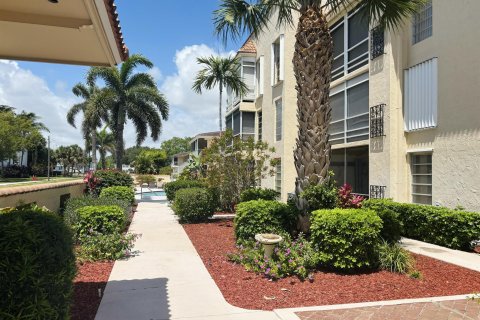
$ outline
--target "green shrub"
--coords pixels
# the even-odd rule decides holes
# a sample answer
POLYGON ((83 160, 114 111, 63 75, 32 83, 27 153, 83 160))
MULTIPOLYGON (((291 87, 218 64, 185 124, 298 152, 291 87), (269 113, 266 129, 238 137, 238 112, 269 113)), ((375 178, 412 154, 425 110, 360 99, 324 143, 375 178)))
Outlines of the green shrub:
POLYGON ((115 186, 111 187, 103 188, 100 194, 100 198, 112 198, 118 200, 124 201, 132 205, 135 201, 135 193, 132 187, 118 186, 115 186))
POLYGON ((379 244, 382 225, 382 220, 376 215, 374 211, 363 209, 333 209, 331 210, 317 210, 312 213, 311 222, 311 233, 312 241, 318 250, 320 255, 320 260, 326 267, 344 271, 353 271, 358 269, 371 268, 377 265, 377 257, 376 250, 379 244))
POLYGON ((123 234, 119 233, 107 234, 99 234, 94 234, 82 238, 82 242, 78 250, 77 255, 81 260, 86 261, 118 260, 129 256, 132 248, 137 237, 135 234, 123 234))
POLYGON ((193 223, 205 221, 212 216, 215 208, 211 200, 211 196, 207 190, 202 188, 188 188, 186 189, 181 189, 176 192, 173 208, 174 212, 178 216, 181 223, 193 223))
POLYGON ((161 175, 171 175, 173 171, 173 168, 170 166, 163 166, 165 167, 161 167, 158 172, 161 175))
POLYGON ((114 186, 122 186, 129 187, 133 186, 133 179, 130 174, 122 171, 110 170, 99 170, 95 172, 95 177, 100 180, 96 186, 96 190, 97 194, 101 193, 101 189, 114 186))
POLYGON ((116 233, 121 233, 125 228, 127 220, 125 217, 124 212, 119 206, 88 206, 77 209, 78 219, 76 223, 71 226, 74 233, 75 238, 81 242, 86 237, 98 233, 106 235, 116 233))
POLYGON ((388 271, 393 272, 405 274, 413 270, 414 262, 412 257, 409 252, 404 249, 397 243, 392 244, 385 241, 379 246, 378 252, 380 268, 388 271))
POLYGON ((240 202, 246 202, 254 200, 276 200, 280 194, 280 193, 275 190, 264 188, 266 189, 260 188, 250 188, 243 191, 240 196, 240 202))
POLYGON ((166 183, 164 187, 167 198, 169 201, 173 201, 175 198, 175 194, 178 190, 188 188, 201 188, 206 186, 203 182, 196 180, 178 180, 176 181, 171 181, 173 182, 166 183))
POLYGON ((308 204, 308 210, 311 212, 321 209, 331 209, 335 208, 338 201, 338 191, 335 185, 332 183, 327 182, 319 185, 310 186, 305 189, 300 195, 308 204))
POLYGON ((296 225, 297 213, 288 205, 277 201, 265 200, 255 200, 247 202, 243 202, 237 205, 236 213, 234 221, 235 234, 237 242, 248 241, 253 241, 255 234, 262 233, 278 233, 282 234, 291 232, 296 225))
POLYGON ((363 208, 370 209, 376 212, 378 216, 382 219, 383 223, 382 230, 380 236, 386 241, 390 243, 394 243, 400 240, 403 233, 403 225, 399 217, 398 213, 385 206, 381 205, 383 202, 376 199, 370 199, 363 202, 363 208))
POLYGON ((72 226, 78 223, 78 214, 77 210, 84 207, 91 206, 117 206, 122 208, 126 221, 129 216, 130 212, 129 203, 124 201, 110 198, 100 198, 89 196, 84 197, 74 198, 69 199, 66 204, 64 212, 64 220, 66 224, 72 228, 72 226))
POLYGON ((75 275, 75 259, 71 234, 60 218, 52 213, 46 213, 42 210, 29 209, 0 213, 0 319, 68 319, 73 280, 75 275))
POLYGON ((156 182, 156 179, 154 175, 150 175, 144 174, 142 175, 138 175, 137 174, 136 179, 140 185, 145 184, 153 183, 156 182))
POLYGON ((245 267, 247 271, 251 271, 262 274, 266 277, 272 279, 277 279, 295 275, 302 279, 306 279, 317 266, 318 262, 318 256, 310 242, 305 239, 302 234, 293 242, 289 236, 285 236, 275 249, 270 259, 265 258, 263 247, 258 243, 252 242, 248 242, 243 245, 237 246, 239 252, 228 256, 231 261, 241 264, 245 267))
POLYGON ((443 207, 437 207, 425 205, 398 203, 387 199, 372 199, 364 202, 364 206, 372 209, 378 211, 383 208, 387 208, 397 213, 399 218, 403 225, 403 235, 407 237, 455 249, 470 250, 470 242, 480 238, 480 214, 476 213, 450 209, 443 207))

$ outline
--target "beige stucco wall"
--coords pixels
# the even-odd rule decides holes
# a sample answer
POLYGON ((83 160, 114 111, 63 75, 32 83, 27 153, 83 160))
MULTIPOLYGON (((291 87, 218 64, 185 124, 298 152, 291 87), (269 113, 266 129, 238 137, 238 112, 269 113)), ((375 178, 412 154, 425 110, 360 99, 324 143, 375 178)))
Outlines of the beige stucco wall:
POLYGON ((56 183, 40 185, 20 187, 14 187, 9 190, 5 189, 0 191, 0 208, 9 207, 13 207, 22 204, 36 203, 39 206, 43 206, 56 213, 60 208, 60 195, 69 194, 71 198, 83 196, 86 184, 81 181, 72 182, 56 183))

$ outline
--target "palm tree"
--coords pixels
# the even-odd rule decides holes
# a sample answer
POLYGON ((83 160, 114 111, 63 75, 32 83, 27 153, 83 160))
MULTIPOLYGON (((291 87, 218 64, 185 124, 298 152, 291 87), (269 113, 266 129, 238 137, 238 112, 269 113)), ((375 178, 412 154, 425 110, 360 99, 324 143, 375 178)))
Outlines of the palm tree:
MULTIPOLYGON (((16 116, 20 119, 18 132, 21 139, 21 156, 20 163, 23 164, 23 161, 25 150, 30 151, 35 150, 33 158, 34 165, 36 163, 38 147, 45 144, 45 140, 40 132, 43 131, 50 132, 48 128, 43 123, 39 121, 40 117, 35 114, 36 113, 23 111, 16 116)), ((6 106, 2 106, 2 110, 13 112, 13 108, 6 106)))
POLYGON ((240 64, 238 58, 214 56, 213 55, 209 57, 203 57, 197 58, 197 62, 205 67, 199 71, 193 84, 192 88, 196 93, 201 94, 203 88, 210 90, 218 85, 219 89, 219 128, 222 133, 222 95, 224 87, 229 87, 237 95, 243 95, 248 91, 248 87, 244 82, 240 74, 240 64))
POLYGON ((115 153, 115 139, 114 135, 110 132, 106 131, 107 127, 104 127, 101 131, 97 132, 97 145, 100 155, 100 161, 102 168, 102 169, 106 169, 106 153, 109 152, 113 154, 115 153))
POLYGON ((100 79, 104 81, 106 86, 105 89, 109 94, 104 97, 104 103, 109 105, 110 115, 109 127, 112 129, 116 142, 116 168, 121 171, 124 148, 124 129, 127 119, 132 121, 136 129, 137 137, 136 141, 139 146, 144 141, 147 136, 149 126, 151 133, 151 137, 155 142, 161 133, 162 121, 168 119, 169 108, 166 98, 159 91, 152 76, 144 72, 140 72, 134 73, 134 69, 140 65, 150 68, 154 67, 152 62, 146 58, 137 54, 133 54, 119 68, 113 67, 92 67, 87 74, 87 81, 89 85, 94 85, 96 80, 100 79))
POLYGON ((381 28, 394 29, 400 26, 405 19, 415 13, 426 1, 421 0, 267 0, 248 1, 244 0, 222 0, 219 9, 214 12, 214 21, 216 33, 226 42, 228 38, 239 39, 245 31, 251 33, 253 37, 257 37, 267 26, 274 13, 278 13, 277 20, 277 25, 288 25, 296 28, 296 40, 293 61, 294 72, 296 77, 298 134, 294 156, 295 165, 297 173, 295 192, 297 207, 304 212, 305 204, 298 195, 309 185, 321 184, 327 179, 330 162, 331 147, 329 142, 328 129, 331 118, 331 108, 329 98, 333 44, 326 17, 327 12, 337 12, 352 4, 364 5, 367 19, 378 24, 381 28), (299 17, 298 24, 294 26, 294 17, 297 13, 299 17))
MULTIPOLYGON (((96 85, 87 86, 81 83, 77 83, 72 89, 72 92, 78 97, 82 98, 83 101, 72 106, 67 115, 67 122, 74 127, 76 127, 75 122, 75 118, 81 111, 84 116, 82 124, 82 131, 85 141, 85 153, 89 149, 87 146, 89 140, 91 140, 91 146, 96 146, 96 129, 102 125, 102 121, 108 121, 108 110, 105 104, 101 104, 104 102, 103 96, 104 98, 108 93, 100 89, 96 85)), ((93 168, 95 171, 97 165, 96 152, 96 148, 92 148, 92 158, 93 168)))

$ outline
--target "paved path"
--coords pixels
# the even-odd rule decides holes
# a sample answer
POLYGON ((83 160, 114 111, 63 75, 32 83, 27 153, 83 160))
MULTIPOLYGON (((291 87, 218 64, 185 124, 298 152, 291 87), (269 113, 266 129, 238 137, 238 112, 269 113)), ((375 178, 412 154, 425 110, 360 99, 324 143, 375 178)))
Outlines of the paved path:
POLYGON ((197 320, 201 319, 222 320, 278 320, 277 316, 273 312, 253 311, 237 308, 228 304, 208 272, 182 227, 176 221, 171 210, 167 205, 153 202, 140 203, 130 229, 133 233, 141 233, 142 237, 137 240, 134 250, 139 250, 138 255, 125 261, 117 261, 112 271, 100 306, 95 319, 100 320, 146 320, 182 319, 197 320))

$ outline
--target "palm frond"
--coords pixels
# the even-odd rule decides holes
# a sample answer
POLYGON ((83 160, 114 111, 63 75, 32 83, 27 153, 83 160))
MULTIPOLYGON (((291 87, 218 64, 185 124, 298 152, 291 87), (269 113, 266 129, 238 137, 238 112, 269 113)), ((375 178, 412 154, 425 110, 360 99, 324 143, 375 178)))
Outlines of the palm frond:
POLYGON ((137 66, 142 65, 148 68, 152 68, 153 64, 150 60, 143 56, 139 54, 133 54, 126 60, 123 63, 120 68, 120 79, 122 83, 126 84, 130 75, 137 66))
POLYGON ((75 104, 75 105, 71 107, 67 114, 66 118, 68 123, 75 128, 76 128, 75 122, 75 118, 78 113, 84 111, 86 107, 86 105, 83 101, 82 103, 75 104))
POLYGON ((143 86, 152 88, 156 88, 156 84, 155 81, 152 76, 146 73, 137 73, 132 76, 128 81, 125 86, 127 90, 133 87, 139 86, 143 86))
POLYGON ((363 0, 361 1, 365 6, 369 19, 377 23, 381 28, 395 30, 400 28, 405 18, 407 18, 415 14, 428 0, 363 0))
POLYGON ((107 87, 108 87, 121 93, 122 88, 122 84, 119 73, 118 69, 114 67, 91 67, 87 74, 87 85, 91 86, 95 86, 96 79, 100 79, 104 81, 107 87))

